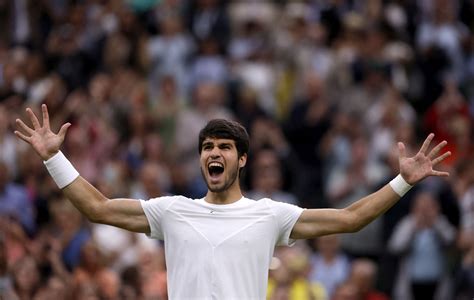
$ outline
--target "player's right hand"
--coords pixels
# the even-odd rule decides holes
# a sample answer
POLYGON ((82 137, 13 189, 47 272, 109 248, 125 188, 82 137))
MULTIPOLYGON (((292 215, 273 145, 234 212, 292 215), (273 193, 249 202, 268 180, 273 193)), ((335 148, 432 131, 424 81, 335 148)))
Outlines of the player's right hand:
POLYGON ((28 126, 20 119, 16 119, 16 125, 24 132, 16 131, 14 132, 16 136, 30 144, 42 159, 46 161, 53 156, 59 151, 60 147, 64 140, 67 131, 71 124, 67 123, 62 126, 57 134, 53 133, 50 128, 49 114, 45 103, 42 106, 42 127, 40 124, 39 120, 30 108, 27 108, 26 111, 30 118, 33 128, 28 126))

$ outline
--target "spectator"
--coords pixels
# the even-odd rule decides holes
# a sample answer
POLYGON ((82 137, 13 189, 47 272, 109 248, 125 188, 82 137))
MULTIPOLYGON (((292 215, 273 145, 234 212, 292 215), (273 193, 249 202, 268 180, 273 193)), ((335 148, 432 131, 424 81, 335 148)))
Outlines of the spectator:
POLYGON ((37 300, 60 299, 71 299, 71 294, 66 284, 62 278, 55 276, 47 279, 46 284, 41 288, 38 291, 35 295, 34 299, 37 300))
POLYGON ((244 85, 251 87, 258 95, 257 100, 261 108, 269 115, 275 116, 276 112, 276 107, 274 91, 276 83, 276 67, 274 63, 271 48, 273 44, 270 28, 270 24, 275 17, 275 4, 270 2, 241 3, 235 2, 230 8, 230 13, 235 20, 235 32, 230 41, 228 49, 229 57, 230 61, 233 65, 233 73, 237 79, 242 81, 244 85))
POLYGON ((416 38, 416 44, 422 53, 427 52, 436 47, 442 50, 447 56, 449 60, 449 68, 447 72, 456 79, 461 79, 462 73, 461 69, 464 62, 462 52, 462 44, 467 35, 467 29, 456 17, 458 7, 456 2, 440 0, 433 1, 430 13, 427 18, 423 18, 418 27, 416 38))
POLYGON ((277 261, 274 271, 272 269, 268 285, 267 299, 273 300, 282 299, 297 300, 302 299, 316 299, 320 300, 324 299, 328 299, 326 292, 321 284, 317 282, 311 282, 306 279, 306 274, 309 268, 309 259, 307 249, 300 247, 284 249, 282 248, 278 255, 276 253, 277 261))
POLYGON ((462 256, 460 269, 457 271, 454 289, 457 299, 467 299, 474 294, 474 208, 474 164, 472 159, 458 165, 456 182, 454 188, 458 197, 461 214, 460 227, 457 244, 462 256))
POLYGON ((463 300, 467 300, 474 295, 474 242, 471 241, 470 246, 469 244, 462 259, 461 265, 460 269, 456 275, 456 279, 454 288, 456 297, 456 299, 463 300))
POLYGON ((160 247, 148 247, 139 252, 139 261, 137 265, 142 279, 141 291, 142 291, 145 299, 167 299, 167 282, 164 251, 164 248, 160 247))
POLYGON ((14 299, 15 295, 11 275, 8 271, 7 251, 6 246, 6 242, 2 233, 0 236, 0 297, 7 299, 14 299))
POLYGON ((355 83, 360 80, 360 84, 353 84, 346 94, 341 97, 340 101, 338 101, 338 108, 347 112, 355 115, 359 118, 366 118, 370 108, 377 103, 381 102, 383 98, 387 95, 389 87, 389 79, 390 71, 389 66, 383 59, 367 59, 367 61, 362 60, 354 62, 353 67, 354 79, 355 83))
POLYGON ((464 98, 460 92, 455 82, 447 80, 442 93, 438 99, 428 108, 424 118, 424 126, 427 131, 435 133, 437 141, 447 140, 449 145, 449 150, 453 153, 452 157, 444 163, 452 167, 457 161, 464 161, 473 150, 468 141, 471 134, 469 126, 469 108, 464 98))
POLYGON ((174 140, 177 123, 177 118, 180 112, 184 109, 185 99, 179 96, 176 84, 177 84, 175 78, 171 76, 164 76, 159 83, 160 87, 157 97, 150 97, 150 102, 151 116, 153 124, 157 129, 162 139, 167 153, 171 153, 175 140, 174 140))
POLYGON ((117 273, 109 270, 104 266, 102 256, 98 249, 96 244, 90 239, 81 249, 80 261, 78 265, 74 270, 73 275, 73 284, 77 291, 84 286, 93 285, 97 290, 99 296, 104 299, 117 299, 119 292, 120 282, 117 273))
POLYGON ((340 246, 339 236, 335 235, 331 235, 325 236, 319 238, 314 241, 315 247, 317 251, 311 256, 311 271, 308 276, 311 282, 318 282, 323 285, 328 295, 328 298, 331 299, 335 293, 336 288, 348 278, 351 265, 348 257, 341 251, 340 246))
POLYGON ((88 229, 84 225, 82 217, 78 211, 67 201, 61 197, 56 199, 52 199, 50 202, 50 208, 52 216, 54 233, 63 246, 62 251, 62 258, 68 270, 71 271, 77 267, 80 261, 80 253, 82 248, 90 238, 90 234, 88 229))
POLYGON ((375 289, 375 285, 377 277, 377 267, 373 260, 365 259, 357 259, 352 262, 351 274, 350 274, 349 280, 355 283, 359 290, 361 295, 361 300, 387 300, 390 298, 375 289))
POLYGON ((333 118, 333 123, 331 127, 324 136, 320 148, 320 153, 323 159, 323 166, 324 178, 323 185, 327 187, 329 174, 332 170, 344 169, 349 166, 351 158, 351 149, 352 147, 351 142, 353 138, 362 132, 362 124, 357 122, 357 117, 344 111, 337 111, 333 118))
POLYGON ((335 300, 359 300, 361 299, 360 292, 356 284, 351 282, 345 282, 339 285, 338 285, 334 293, 334 296, 330 299, 335 300))
MULTIPOLYGON (((420 192, 415 198, 409 215, 403 218, 396 227, 389 242, 389 250, 396 254, 403 256, 404 261, 402 266, 399 271, 398 288, 395 292, 395 299, 433 299, 438 294, 443 282, 446 278, 447 273, 445 268, 446 258, 446 254, 445 250, 454 240, 456 234, 455 229, 440 212, 438 202, 430 192, 420 192)), ((450 298, 449 295, 445 295, 441 298, 450 298)))
POLYGON ((18 172, 17 159, 18 155, 17 150, 17 145, 14 139, 14 137, 9 130, 9 121, 8 110, 3 106, 5 105, 0 104, 0 160, 6 163, 11 174, 12 178, 16 178, 18 172))
POLYGON ((137 173, 138 181, 132 187, 131 193, 131 197, 135 199, 148 199, 164 195, 165 186, 164 181, 162 177, 166 176, 166 170, 159 165, 155 162, 145 161, 140 168, 138 174, 137 173))
MULTIPOLYGON (((296 197, 299 203, 303 199, 304 187, 304 178, 300 171, 302 165, 291 145, 290 145, 278 123, 270 118, 262 116, 257 118, 253 121, 250 129, 251 145, 250 151, 258 153, 265 149, 273 152, 278 162, 280 170, 279 188, 292 198, 296 197), (293 194, 293 197, 287 194, 293 194)), ((255 179, 254 171, 258 172, 258 169, 249 169, 248 173, 251 180, 255 179)), ((255 157, 251 157, 249 163, 251 166, 255 157)), ((251 181, 247 185, 252 186, 251 181)))
POLYGON ((25 256, 16 262, 12 267, 13 283, 15 290, 16 297, 21 300, 31 299, 34 295, 39 287, 40 279, 37 265, 34 259, 30 256, 25 256))
POLYGON ((33 234, 36 228, 36 225, 34 221, 34 210, 29 196, 26 189, 22 186, 11 181, 9 177, 9 170, 6 164, 0 160, 0 216, 16 218, 29 234, 33 234))
POLYGON ((248 193, 248 197, 253 199, 270 198, 282 202, 293 204, 297 204, 297 200, 295 196, 290 193, 283 191, 282 188, 283 180, 282 182, 283 171, 277 155, 273 149, 261 149, 260 151, 254 154, 255 155, 252 167, 252 172, 251 189, 248 193))
POLYGON ((137 266, 130 266, 125 268, 121 274, 121 280, 123 284, 120 292, 121 296, 124 300, 128 300, 137 299, 142 297, 142 287, 141 289, 142 284, 139 272, 137 266))
MULTIPOLYGON (((371 161, 368 152, 368 142, 364 135, 360 134, 352 138, 351 145, 351 160, 348 166, 338 169, 333 169, 329 176, 326 189, 328 197, 332 207, 344 207, 352 203, 362 195, 374 189, 374 184, 384 176, 384 170, 378 162, 371 161)), ((381 253, 382 247, 382 219, 377 219, 360 231, 349 235, 345 234, 341 236, 342 248, 350 255, 355 257, 368 256, 377 259, 381 253)))
POLYGON ((185 90, 188 86, 187 67, 188 60, 195 50, 195 45, 189 34, 184 30, 181 17, 177 15, 168 15, 159 20, 160 34, 150 38, 147 43, 145 52, 149 60, 151 67, 151 81, 159 81, 164 76, 173 76, 176 80, 178 90, 180 95, 186 95, 185 90))
POLYGON ((238 120, 242 123, 245 128, 251 128, 254 123, 260 118, 264 118, 266 115, 265 111, 261 108, 258 102, 258 97, 257 93, 254 89, 249 86, 245 85, 238 85, 235 89, 234 103, 231 103, 233 110, 238 120))
MULTIPOLYGON (((321 158, 317 150, 323 137, 332 125, 332 110, 331 105, 325 95, 324 81, 316 74, 312 73, 308 73, 304 79, 305 86, 303 98, 294 102, 289 116, 284 127, 285 134, 291 146, 293 146, 298 159, 305 162, 305 166, 302 167, 303 178, 307 178, 306 186, 302 194, 308 196, 308 195, 321 194, 322 188, 320 169, 321 169, 321 158)), ((308 198, 299 199, 305 203, 310 202, 308 198)))
POLYGON ((388 154, 391 148, 396 142, 396 135, 401 123, 404 126, 413 126, 415 123, 416 115, 414 110, 409 104, 395 88, 396 87, 389 87, 385 96, 378 102, 371 106, 366 114, 367 118, 366 126, 372 130, 372 137, 370 141, 371 147, 370 155, 373 160, 379 160, 383 157, 388 154))
POLYGON ((193 86, 200 82, 205 81, 215 82, 219 84, 226 84, 229 79, 228 69, 225 60, 220 51, 218 41, 211 38, 199 41, 199 50, 190 68, 190 84, 193 86))
POLYGON ((474 161, 471 159, 458 165, 457 172, 457 176, 454 187, 459 203, 461 214, 461 222, 458 245, 461 250, 469 249, 471 244, 474 242, 474 161))
MULTIPOLYGON (((2 235, 4 249, 3 249, 6 260, 6 264, 7 270, 11 271, 11 267, 18 261, 24 257, 28 255, 28 249, 30 241, 25 231, 22 227, 20 223, 16 220, 12 218, 8 218, 0 217, 0 223, 1 227, 0 231, 2 235)), ((11 277, 11 272, 9 277, 11 277)))
POLYGON ((188 3, 186 9, 186 22, 189 30, 197 40, 214 39, 219 43, 218 47, 225 50, 231 33, 230 22, 225 3, 225 1, 215 0, 200 0, 198 1, 188 3))
POLYGON ((99 224, 94 224, 91 229, 92 233, 92 237, 101 253, 102 253, 105 264, 112 270, 118 273, 126 272, 125 270, 138 264, 140 260, 140 255, 144 252, 159 248, 158 244, 144 236, 132 233, 117 230, 115 227, 99 224), (115 237, 112 239, 108 238, 111 236, 115 237))

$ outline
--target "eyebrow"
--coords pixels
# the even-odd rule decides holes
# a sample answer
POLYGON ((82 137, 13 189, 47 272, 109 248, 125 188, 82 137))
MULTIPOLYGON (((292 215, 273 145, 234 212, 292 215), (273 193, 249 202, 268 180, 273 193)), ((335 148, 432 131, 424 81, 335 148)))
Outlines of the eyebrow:
POLYGON ((202 147, 208 146, 211 145, 217 144, 218 147, 227 146, 233 147, 233 143, 229 142, 221 142, 205 141, 207 142, 203 142, 202 147))
POLYGON ((218 143, 218 146, 232 146, 232 143, 226 142, 221 142, 223 143, 218 143))

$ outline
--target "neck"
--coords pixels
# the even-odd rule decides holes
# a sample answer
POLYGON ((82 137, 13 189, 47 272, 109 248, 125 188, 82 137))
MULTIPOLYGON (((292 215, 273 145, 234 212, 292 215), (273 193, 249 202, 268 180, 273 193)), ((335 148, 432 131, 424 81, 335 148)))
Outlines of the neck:
POLYGON ((323 259, 327 262, 331 262, 335 259, 336 255, 335 253, 323 253, 322 255, 323 259))
POLYGON ((205 199, 206 202, 214 204, 230 204, 235 202, 241 199, 242 198, 242 194, 240 188, 241 187, 233 187, 221 192, 213 192, 209 190, 208 191, 206 196, 205 199))

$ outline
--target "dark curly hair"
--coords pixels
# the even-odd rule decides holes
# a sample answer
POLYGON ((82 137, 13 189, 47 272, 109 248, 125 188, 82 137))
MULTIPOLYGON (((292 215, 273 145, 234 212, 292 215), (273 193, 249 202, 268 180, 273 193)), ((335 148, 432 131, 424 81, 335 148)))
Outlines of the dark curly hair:
POLYGON ((239 157, 241 157, 245 154, 248 154, 249 148, 249 136, 245 128, 239 123, 234 121, 222 119, 214 119, 209 121, 205 127, 200 131, 199 136, 199 141, 198 150, 200 155, 202 151, 202 144, 206 138, 217 138, 230 139, 235 141, 236 147, 239 157))

